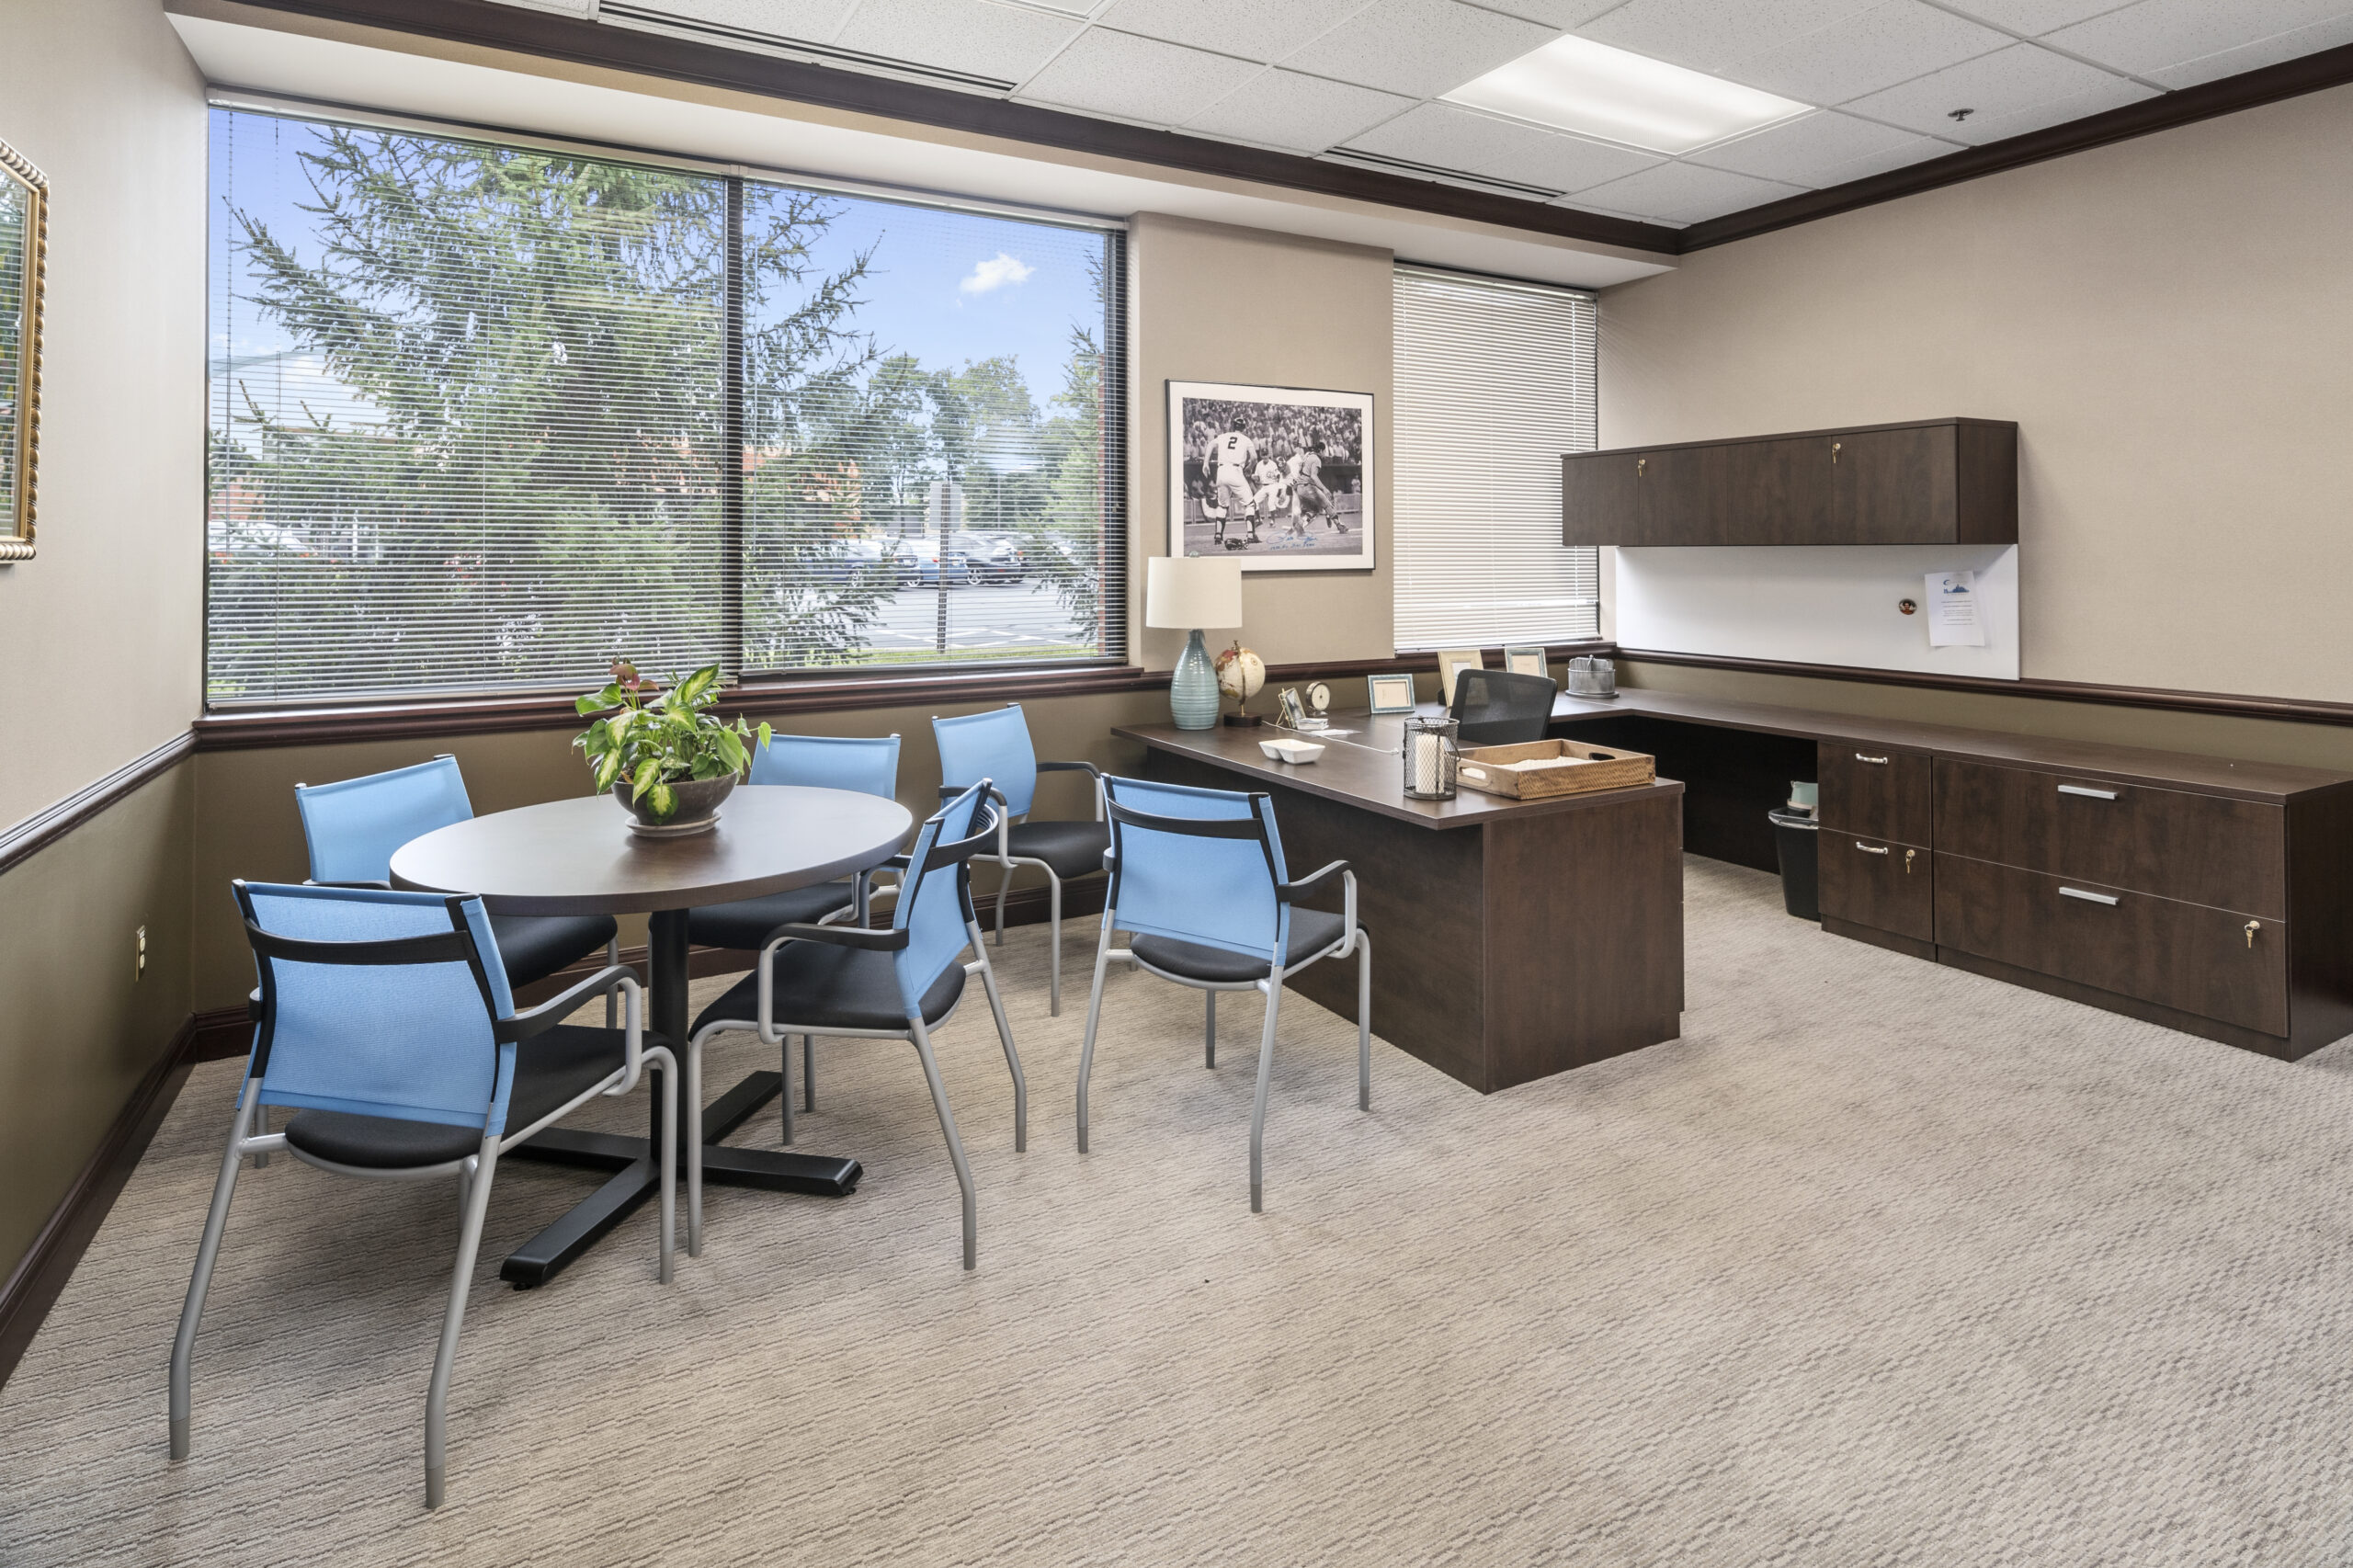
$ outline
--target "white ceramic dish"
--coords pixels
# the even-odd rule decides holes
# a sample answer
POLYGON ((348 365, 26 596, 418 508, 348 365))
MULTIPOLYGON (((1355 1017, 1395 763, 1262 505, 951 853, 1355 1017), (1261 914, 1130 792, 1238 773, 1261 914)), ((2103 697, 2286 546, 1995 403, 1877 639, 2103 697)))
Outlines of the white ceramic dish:
POLYGON ((1311 763, 1316 760, 1325 749, 1324 744, 1303 741, 1284 739, 1259 742, 1262 753, 1269 758, 1297 765, 1311 763))

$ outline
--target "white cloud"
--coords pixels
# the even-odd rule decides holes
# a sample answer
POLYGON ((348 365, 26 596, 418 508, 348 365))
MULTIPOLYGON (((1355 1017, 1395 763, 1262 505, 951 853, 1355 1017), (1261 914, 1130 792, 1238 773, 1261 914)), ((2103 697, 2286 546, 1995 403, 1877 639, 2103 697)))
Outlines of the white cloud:
POLYGON ((1035 267, 1000 251, 995 257, 976 263, 972 273, 961 280, 958 286, 961 292, 968 294, 983 294, 1009 284, 1017 285, 1027 280, 1035 272, 1035 267))

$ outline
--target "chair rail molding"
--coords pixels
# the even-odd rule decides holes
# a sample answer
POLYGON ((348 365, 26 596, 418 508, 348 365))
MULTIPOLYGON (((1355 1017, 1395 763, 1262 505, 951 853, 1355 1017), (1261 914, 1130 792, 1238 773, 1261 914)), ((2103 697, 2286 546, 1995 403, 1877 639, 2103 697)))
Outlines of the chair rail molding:
POLYGON ((160 776, 196 748, 196 736, 184 731, 46 809, 0 831, 0 872, 6 871, 79 827, 160 776))

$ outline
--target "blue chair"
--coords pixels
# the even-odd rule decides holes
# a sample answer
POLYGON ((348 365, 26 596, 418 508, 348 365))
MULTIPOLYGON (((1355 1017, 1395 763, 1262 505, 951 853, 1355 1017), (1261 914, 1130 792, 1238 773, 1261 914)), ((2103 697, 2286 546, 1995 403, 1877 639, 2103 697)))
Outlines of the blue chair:
MULTIPOLYGON (((985 806, 985 778, 956 796, 922 824, 912 847, 888 930, 798 922, 774 931, 761 948, 757 970, 701 1013, 689 1033, 686 1065, 688 1103, 700 1105, 700 1055, 706 1040, 722 1030, 756 1031, 767 1043, 782 1044, 793 1033, 908 1040, 918 1053, 962 1195, 963 1268, 976 1267, 976 1202, 972 1178, 930 1045, 930 1034, 954 1016, 972 973, 982 980, 1015 1087, 1015 1151, 1026 1151, 1027 1084, 970 897, 969 862, 986 846, 996 827, 985 806), (971 963, 958 961, 968 946, 976 956, 971 963)), ((693 1139, 688 1153, 688 1252, 699 1256, 701 1228, 701 1148, 693 1139)))
MULTIPOLYGON (((473 813, 457 762, 446 754, 423 764, 321 786, 296 784, 296 796, 311 858, 311 881, 321 885, 390 888, 390 858, 406 843, 436 829, 472 818, 473 813)), ((508 983, 517 989, 553 975, 602 948, 608 968, 618 961, 618 925, 609 915, 537 916, 494 915, 490 917, 508 983)), ((607 1026, 615 1022, 608 1006, 607 1026)))
MULTIPOLYGON (((883 738, 775 735, 754 754, 748 781, 755 785, 787 785, 854 790, 894 800, 901 737, 894 733, 883 738)), ((693 944, 734 951, 759 951, 780 926, 799 923, 829 923, 849 915, 860 926, 868 922, 870 871, 854 878, 689 911, 688 937, 693 944)), ((782 1051, 782 1143, 794 1142, 789 1040, 782 1051)), ((803 1109, 814 1111, 813 1036, 803 1036, 803 1109)))
MULTIPOLYGON (((243 1156, 284 1150, 299 1161, 345 1176, 406 1181, 455 1177, 462 1215, 454 1277, 428 1391, 426 1455, 427 1507, 443 1502, 447 1389, 498 1156, 596 1096, 629 1093, 649 1062, 664 1070, 659 1280, 672 1276, 676 1092, 674 1056, 664 1041, 643 1035, 642 991, 628 969, 611 966, 535 1009, 516 1014, 492 925, 478 899, 459 895, 238 882, 233 885, 259 974, 257 1028, 170 1358, 170 1458, 184 1460, 190 1450, 190 1360, 243 1156), (625 1028, 577 1028, 561 1022, 590 996, 615 987, 627 997, 625 1028), (296 1111, 279 1132, 256 1132, 255 1117, 269 1105, 296 1111)), ((686 1135, 699 1144, 699 1115, 686 1135)))
POLYGON ((933 720, 941 763, 944 796, 983 779, 991 780, 999 812, 995 863, 1000 869, 995 903, 995 937, 1000 948, 1004 939, 1006 902, 1014 866, 1029 865, 1043 869, 1049 881, 1051 944, 1050 1014, 1059 1016, 1063 881, 1101 872, 1110 835, 1103 821, 1102 773, 1086 761, 1038 761, 1020 706, 1013 703, 1003 709, 956 718, 933 720), (1084 772, 1095 782, 1094 820, 1028 822, 1040 772, 1084 772))
POLYGON ((1263 1131, 1282 984, 1286 975, 1322 959, 1358 956, 1359 1108, 1370 1110, 1370 942, 1357 920, 1355 879, 1346 861, 1334 861, 1302 880, 1289 881, 1270 796, 1113 778, 1106 780, 1112 840, 1109 896, 1103 920, 1078 1077, 1076 1123, 1079 1153, 1088 1149, 1088 1090, 1108 960, 1118 957, 1163 978, 1206 993, 1206 1065, 1215 1068, 1216 997, 1221 991, 1261 990, 1267 996, 1250 1142, 1251 1209, 1261 1212, 1263 1131), (1341 914, 1297 906, 1297 900, 1319 887, 1327 890, 1336 874, 1344 897, 1341 914), (1114 930, 1131 933, 1129 949, 1112 948, 1114 930))

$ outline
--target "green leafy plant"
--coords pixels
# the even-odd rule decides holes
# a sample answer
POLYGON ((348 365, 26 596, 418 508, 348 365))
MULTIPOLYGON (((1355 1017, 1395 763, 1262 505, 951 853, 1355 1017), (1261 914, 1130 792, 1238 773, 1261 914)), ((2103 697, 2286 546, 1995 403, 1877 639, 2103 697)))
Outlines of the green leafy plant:
POLYGON ((586 756, 600 793, 625 780, 631 785, 632 804, 648 803, 655 822, 666 822, 676 808, 673 783, 741 775, 748 766, 750 740, 767 745, 772 730, 765 721, 755 731, 739 717, 732 724, 708 710, 720 694, 720 666, 709 665, 663 689, 625 660, 612 665, 613 680, 599 691, 577 698, 574 708, 581 716, 600 715, 573 742, 586 756))

